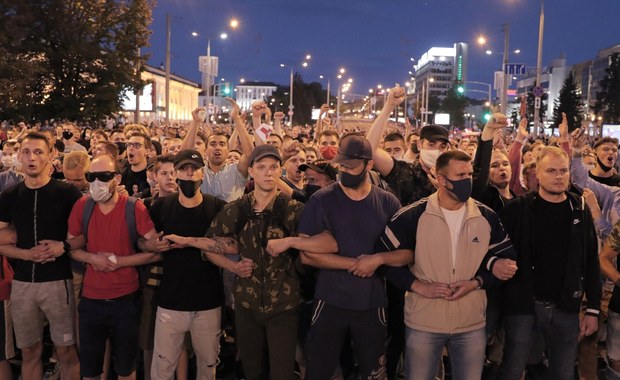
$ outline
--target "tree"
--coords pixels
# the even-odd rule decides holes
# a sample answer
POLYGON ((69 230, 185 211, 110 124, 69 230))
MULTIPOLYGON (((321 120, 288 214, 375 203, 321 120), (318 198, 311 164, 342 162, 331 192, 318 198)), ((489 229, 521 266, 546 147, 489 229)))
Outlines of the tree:
POLYGON ((447 93, 441 105, 441 110, 450 114, 450 121, 452 125, 462 129, 465 121, 464 116, 464 110, 468 102, 467 98, 462 95, 456 90, 456 83, 447 93))
POLYGON ((572 71, 565 80, 562 88, 557 99, 554 101, 553 122, 554 128, 557 128, 562 121, 562 113, 566 113, 569 128, 569 132, 571 132, 575 129, 580 128, 583 117, 583 103, 580 96, 577 91, 577 86, 572 71))
POLYGON ((596 113, 601 113, 605 122, 612 124, 620 124, 620 53, 615 53, 610 56, 610 65, 605 69, 606 75, 604 79, 600 81, 601 90, 597 95, 597 101, 594 109, 596 113))
MULTIPOLYGON (((293 101, 294 111, 293 120, 294 124, 312 124, 312 108, 319 108, 326 100, 326 93, 319 82, 305 83, 300 73, 296 72, 293 78, 293 101)), ((290 101, 290 85, 285 86, 278 86, 277 91, 273 95, 273 103, 269 102, 273 112, 281 111, 287 114, 290 101)))
POLYGON ((147 58, 138 54, 139 48, 147 46, 152 18, 153 0, 3 0, 0 4, 0 119, 20 115, 28 119, 47 119, 54 118, 78 120, 102 118, 120 110, 124 94, 129 89, 139 89, 142 85, 137 70, 147 58))

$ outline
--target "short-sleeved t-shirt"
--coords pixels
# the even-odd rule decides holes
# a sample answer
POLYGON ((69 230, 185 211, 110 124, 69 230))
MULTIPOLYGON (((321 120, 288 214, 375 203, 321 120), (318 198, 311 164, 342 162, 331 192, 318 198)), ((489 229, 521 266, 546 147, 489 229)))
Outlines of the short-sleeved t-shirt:
MULTIPOLYGON (((163 253, 163 274, 157 296, 157 304, 166 309, 182 311, 195 311, 208 310, 221 306, 223 302, 223 296, 222 281, 218 267, 208 261, 202 260, 200 249, 187 247, 173 250, 163 253)), ((203 202, 196 207, 186 208, 178 201, 178 194, 173 194, 157 201, 150 207, 150 213, 157 230, 162 232, 166 235, 171 234, 190 237, 204 237, 213 219, 226 203, 221 200, 203 193, 203 202)))
POLYGON ((146 169, 136 172, 132 171, 131 167, 129 164, 122 174, 121 185, 124 185, 130 196, 134 196, 142 198, 142 194, 151 188, 150 187, 147 180, 146 169))
MULTIPOLYGON (((97 203, 94 208, 89 221, 88 227, 86 251, 92 253, 112 253, 118 256, 129 256, 135 253, 135 243, 130 241, 125 215, 125 208, 128 200, 127 196, 119 195, 118 201, 112 210, 107 214, 103 214, 97 203)), ((135 267, 123 267, 111 272, 96 271, 92 266, 87 265, 83 283, 82 296, 91 299, 114 299, 131 293, 137 290, 139 286, 138 274, 135 267)), ((69 233, 73 236, 83 235, 83 211, 88 197, 83 197, 75 204, 69 219, 69 233)), ((135 205, 135 217, 137 233, 142 237, 153 229, 154 225, 144 204, 138 201, 135 205)))
MULTIPOLYGON (((302 234, 314 235, 327 230, 334 236, 338 244, 339 255, 353 258, 374 253, 376 242, 383 232, 387 223, 400 207, 400 203, 394 195, 375 186, 363 200, 357 201, 350 199, 344 192, 338 183, 333 183, 315 193, 308 201, 302 215, 298 231, 302 234)), ((386 301, 384 280, 376 274, 368 278, 357 277, 343 270, 320 269, 315 292, 315 298, 340 307, 353 310, 366 310, 371 308, 385 306, 386 301)))
MULTIPOLYGON (((17 248, 30 249, 43 240, 65 241, 67 237, 67 221, 74 203, 81 197, 80 191, 74 186, 51 178, 48 183, 39 189, 30 189, 22 182, 2 192, 0 196, 0 221, 14 225, 17 232, 17 248)), ((19 281, 32 282, 42 282, 68 279, 72 277, 69 257, 65 253, 52 262, 41 264, 19 259, 9 259, 14 270, 14 279, 19 281)))

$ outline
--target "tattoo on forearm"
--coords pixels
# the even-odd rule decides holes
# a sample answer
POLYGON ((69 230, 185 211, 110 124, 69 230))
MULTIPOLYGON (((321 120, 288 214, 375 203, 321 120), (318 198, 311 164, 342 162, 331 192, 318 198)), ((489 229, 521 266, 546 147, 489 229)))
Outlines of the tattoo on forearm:
POLYGON ((236 240, 228 237, 221 237, 219 238, 213 238, 214 242, 215 241, 212 247, 212 252, 217 254, 224 255, 232 249, 236 248, 237 243, 236 240))

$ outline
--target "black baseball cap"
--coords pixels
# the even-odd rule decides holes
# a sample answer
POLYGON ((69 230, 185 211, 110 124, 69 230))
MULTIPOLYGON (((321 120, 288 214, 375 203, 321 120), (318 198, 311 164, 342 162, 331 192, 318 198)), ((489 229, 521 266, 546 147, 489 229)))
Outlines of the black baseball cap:
POLYGON ((282 163, 282 159, 279 150, 275 147, 271 145, 267 144, 263 144, 258 146, 254 148, 249 157, 249 166, 253 166, 254 162, 259 160, 265 157, 272 157, 282 163))
POLYGON ((341 164, 348 167, 353 167, 357 165, 360 160, 372 160, 372 148, 370 143, 366 138, 359 135, 350 134, 352 135, 347 135, 340 140, 338 153, 332 162, 341 164))
POLYGON ((177 153, 174 158, 174 165, 175 169, 179 169, 186 164, 190 164, 197 168, 201 168, 205 166, 204 161, 202 157, 198 151, 191 149, 185 149, 177 153))
POLYGON ((437 125, 427 125, 420 130, 420 139, 425 139, 428 141, 434 141, 441 140, 449 142, 449 133, 447 129, 437 125))
POLYGON ((308 169, 311 169, 319 173, 327 175, 330 179, 335 181, 337 176, 337 170, 328 162, 330 161, 320 159, 310 163, 303 164, 299 166, 299 170, 304 172, 308 169))

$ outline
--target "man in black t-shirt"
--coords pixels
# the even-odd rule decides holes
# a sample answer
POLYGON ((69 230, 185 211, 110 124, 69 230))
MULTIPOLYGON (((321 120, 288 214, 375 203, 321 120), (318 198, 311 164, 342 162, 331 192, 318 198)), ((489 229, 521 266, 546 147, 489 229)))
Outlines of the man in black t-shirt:
POLYGON ((187 240, 204 237, 212 220, 226 203, 199 191, 203 176, 204 161, 196 150, 183 150, 176 155, 174 163, 176 168, 179 193, 168 196, 154 203, 149 210, 157 230, 166 234, 165 238, 175 243, 170 251, 163 254, 163 275, 158 289, 157 300, 158 305, 155 330, 153 363, 151 369, 151 378, 156 379, 169 379, 173 377, 186 332, 190 332, 194 349, 197 355, 197 379, 215 379, 216 367, 218 363, 221 310, 223 299, 222 282, 218 267, 208 261, 202 261, 200 249, 192 247, 187 240))
POLYGON ((17 245, 0 245, 0 253, 10 258, 14 273, 11 296, 13 316, 17 345, 22 351, 22 379, 43 379, 41 357, 44 316, 49 321, 53 340, 59 360, 62 378, 79 379, 79 363, 75 349, 74 322, 74 298, 72 290, 70 260, 67 254, 72 244, 66 242, 68 228, 67 223, 73 204, 81 197, 81 193, 72 185, 50 178, 52 146, 50 141, 40 133, 33 132, 26 135, 18 153, 24 175, 24 181, 2 192, 0 199, 0 230, 14 225, 17 233, 17 245))
POLYGON ((505 283, 503 297, 504 325, 506 338, 503 358, 499 375, 500 379, 520 379, 536 336, 543 334, 549 361, 549 379, 574 379, 574 365, 579 337, 592 335, 597 329, 601 295, 600 272, 596 236, 590 211, 581 198, 567 191, 569 180, 569 161, 567 153, 557 147, 545 147, 540 151, 536 161, 539 191, 517 198, 503 208, 500 216, 517 252, 517 265, 519 269, 514 277, 505 283), (587 309, 581 322, 579 316, 583 298, 587 299, 587 309))
POLYGON ((127 161, 129 165, 122 173, 121 185, 124 185, 129 195, 139 198, 150 197, 150 187, 147 180, 146 170, 147 164, 147 157, 146 152, 151 149, 152 144, 149 137, 141 133, 134 132, 129 138, 126 143, 127 151, 127 161))

